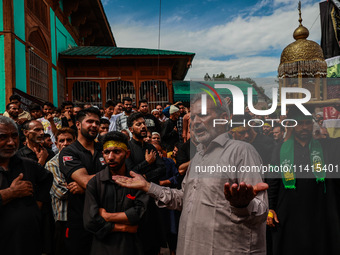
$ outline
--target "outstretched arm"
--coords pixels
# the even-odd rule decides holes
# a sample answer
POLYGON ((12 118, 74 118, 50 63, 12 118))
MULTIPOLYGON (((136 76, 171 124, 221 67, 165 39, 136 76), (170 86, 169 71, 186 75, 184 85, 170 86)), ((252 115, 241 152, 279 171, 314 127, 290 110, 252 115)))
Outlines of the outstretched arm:
POLYGON ((145 192, 149 195, 154 198, 158 207, 165 207, 171 209, 178 210, 182 210, 183 198, 183 193, 184 183, 182 186, 182 190, 175 189, 171 189, 167 187, 162 187, 156 184, 147 182, 142 176, 132 171, 130 171, 131 178, 124 176, 120 176, 116 175, 111 178, 118 184, 124 187, 141 190, 145 192))

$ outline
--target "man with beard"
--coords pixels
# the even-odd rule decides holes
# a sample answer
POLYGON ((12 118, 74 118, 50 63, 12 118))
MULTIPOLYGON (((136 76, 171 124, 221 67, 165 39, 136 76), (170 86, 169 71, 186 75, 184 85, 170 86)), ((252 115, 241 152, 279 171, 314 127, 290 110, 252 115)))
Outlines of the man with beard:
MULTIPOLYGON (((132 138, 129 142, 129 146, 131 153, 130 157, 126 161, 126 165, 128 169, 143 175, 147 180, 158 184, 161 177, 165 175, 166 169, 162 160, 158 155, 157 151, 154 146, 143 141, 143 139, 147 134, 147 129, 143 113, 136 112, 138 113, 132 113, 128 118, 127 123, 132 134, 132 138)), ((160 225, 160 216, 159 211, 154 202, 150 201, 148 204, 148 209, 146 214, 146 218, 140 229, 141 237, 145 254, 158 254, 161 244, 161 230, 159 229, 160 225)))
POLYGON ((143 114, 148 131, 149 130, 152 132, 156 132, 160 133, 161 131, 161 126, 159 121, 156 117, 149 113, 148 102, 148 101, 143 99, 139 101, 139 107, 138 111, 143 114))
MULTIPOLYGON (((76 182, 79 186, 85 190, 88 182, 95 174, 104 168, 105 162, 101 152, 102 150, 100 143, 95 143, 94 141, 97 136, 100 123, 100 114, 99 109, 92 107, 79 111, 76 117, 76 124, 78 132, 77 140, 66 148, 62 150, 59 156, 60 166, 61 172, 65 175, 67 183, 76 182)), ((71 192, 68 197, 67 222, 66 240, 65 243, 67 251, 71 254, 90 254, 91 246, 92 235, 83 228, 83 213, 85 194, 74 194, 71 192)))
POLYGON ((86 193, 84 211, 84 225, 87 230, 94 234, 91 254, 102 254, 100 255, 111 254, 133 255, 143 254, 142 244, 137 234, 137 229, 142 217, 145 213, 149 197, 144 192, 126 188, 122 188, 113 182, 112 176, 117 175, 128 176, 129 171, 126 168, 125 160, 129 157, 130 153, 127 147, 128 143, 127 137, 123 134, 119 132, 114 131, 106 134, 103 138, 103 156, 107 165, 105 169, 95 175, 88 183, 86 193))
POLYGON ((118 117, 116 121, 116 131, 122 132, 121 131, 124 129, 128 129, 127 120, 127 118, 131 115, 132 111, 132 99, 129 97, 124 97, 122 101, 123 101, 123 107, 124 111, 123 114, 118 117))
MULTIPOLYGON (((29 113, 21 108, 21 98, 19 95, 15 94, 13 95, 11 95, 9 99, 10 103, 13 103, 17 105, 19 110, 18 111, 18 116, 19 122, 15 121, 20 124, 20 125, 27 120, 30 120, 31 118, 30 113, 29 113)), ((10 117, 10 115, 7 108, 6 109, 6 110, 3 115, 3 116, 10 117)))
POLYGON ((16 255, 27 254, 38 255, 42 254, 41 212, 40 209, 42 204, 49 201, 49 192, 52 182, 52 175, 40 165, 31 160, 14 155, 18 148, 18 130, 13 120, 4 116, 0 116, 0 227, 0 240, 1 254, 12 254, 16 255))
POLYGON ((269 176, 275 179, 268 179, 269 188, 268 192, 270 213, 268 214, 267 225, 273 227, 272 235, 273 243, 273 254, 339 254, 340 248, 340 208, 339 204, 340 185, 338 169, 340 164, 340 139, 322 139, 316 140, 312 138, 313 126, 313 119, 311 115, 304 115, 297 107, 293 107, 289 110, 287 118, 297 120, 297 125, 293 129, 287 141, 277 146, 273 153, 272 166, 287 167, 282 171, 275 171, 269 176))
POLYGON ((218 100, 207 99, 207 115, 201 114, 201 95, 197 95, 192 101, 191 123, 194 134, 198 141, 197 152, 192 160, 187 173, 183 181, 181 190, 164 187, 148 182, 140 175, 130 172, 133 179, 120 176, 112 176, 117 183, 125 187, 141 189, 154 198, 158 206, 182 211, 179 226, 177 250, 177 254, 181 255, 192 254, 200 255, 213 254, 265 254, 265 222, 267 215, 267 195, 265 191, 269 186, 263 183, 260 174, 241 171, 244 167, 255 165, 259 166, 261 162, 259 155, 253 147, 246 143, 229 139, 225 125, 213 125, 214 119, 229 119, 229 109, 223 97, 217 105, 213 102, 218 100), (197 169, 217 165, 222 166, 232 166, 236 171, 209 172, 197 169))
POLYGON ((18 156, 29 158, 35 161, 41 165, 44 166, 46 162, 53 158, 54 154, 52 151, 43 147, 44 137, 44 130, 43 126, 39 121, 35 120, 31 120, 24 123, 23 127, 23 132, 26 138, 26 145, 18 151, 18 156))

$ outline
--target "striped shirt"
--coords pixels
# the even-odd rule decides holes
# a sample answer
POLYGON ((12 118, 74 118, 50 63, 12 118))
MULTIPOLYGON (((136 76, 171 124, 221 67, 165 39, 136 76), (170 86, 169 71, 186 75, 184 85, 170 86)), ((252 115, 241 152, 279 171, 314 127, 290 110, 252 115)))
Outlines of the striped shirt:
POLYGON ((53 213, 55 221, 67 221, 67 197, 68 193, 67 184, 63 174, 60 172, 59 163, 59 152, 58 154, 54 156, 51 160, 46 163, 45 168, 53 174, 53 183, 50 192, 51 196, 53 213))

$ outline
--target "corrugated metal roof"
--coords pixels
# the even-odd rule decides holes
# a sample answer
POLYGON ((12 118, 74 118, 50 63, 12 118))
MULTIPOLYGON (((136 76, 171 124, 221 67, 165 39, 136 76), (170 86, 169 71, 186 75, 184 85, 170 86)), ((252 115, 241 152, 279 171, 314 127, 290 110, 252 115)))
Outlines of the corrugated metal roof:
MULTIPOLYGON (((257 91, 254 89, 250 83, 243 81, 204 81, 200 82, 196 81, 173 81, 174 95, 174 101, 183 101, 188 102, 190 101, 190 97, 203 92, 202 88, 206 89, 208 88, 201 84, 206 84, 214 88, 216 84, 226 84, 233 85, 241 89, 244 95, 248 95, 248 87, 252 88, 253 98, 254 103, 257 103, 257 99, 258 95, 257 91)), ((215 88, 218 94, 224 97, 232 97, 232 93, 229 89, 219 88, 215 88)), ((246 101, 246 96, 245 99, 246 101)))
POLYGON ((80 46, 72 48, 67 50, 60 53, 61 56, 99 56, 97 57, 106 56, 144 56, 157 55, 167 56, 190 55, 195 55, 195 53, 177 51, 163 50, 152 49, 138 48, 126 48, 106 46, 80 46))

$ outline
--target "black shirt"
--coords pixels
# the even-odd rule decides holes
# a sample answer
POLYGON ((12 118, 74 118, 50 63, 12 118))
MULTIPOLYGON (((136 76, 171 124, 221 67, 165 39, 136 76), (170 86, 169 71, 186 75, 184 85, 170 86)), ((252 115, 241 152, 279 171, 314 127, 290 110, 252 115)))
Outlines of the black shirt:
MULTIPOLYGON (((304 146, 294 140, 294 164, 297 167, 295 189, 286 189, 283 184, 281 173, 273 173, 271 177, 277 177, 276 179, 268 178, 269 190, 268 188, 269 208, 274 209, 277 214, 279 222, 272 233, 274 254, 339 254, 340 248, 340 243, 336 240, 340 240, 340 179, 335 175, 329 172, 326 173, 326 178, 324 182, 317 182, 315 177, 311 170, 310 163, 310 153, 308 144, 304 146), (300 172, 299 168, 300 164, 303 170, 309 164, 309 171, 304 170, 300 172), (292 245, 292 240, 299 245, 292 245)), ((339 153, 340 149, 340 139, 319 139, 322 149, 326 166, 333 165, 335 170, 336 165, 339 169, 340 161, 339 153)), ((280 165, 280 151, 282 143, 275 148, 273 154, 272 165, 280 165)))
MULTIPOLYGON (((94 155, 88 150, 82 146, 77 139, 75 142, 62 150, 59 155, 60 168, 61 172, 65 175, 66 181, 69 183, 75 181, 70 177, 74 172, 82 168, 86 169, 89 175, 93 175, 102 170, 105 166, 105 162, 102 156, 102 147, 99 143, 95 143, 94 155)), ((83 227, 83 211, 85 195, 83 194, 72 194, 70 193, 68 197, 68 210, 67 214, 69 227, 83 227)))
POLYGON ((145 159, 145 154, 147 149, 150 154, 151 150, 157 151, 153 145, 143 142, 142 144, 134 139, 129 140, 129 148, 131 152, 130 157, 126 159, 126 164, 127 168, 135 172, 146 176, 146 179, 150 182, 154 182, 158 184, 160 178, 166 174, 166 169, 164 164, 161 158, 156 153, 156 160, 150 165, 145 159))
POLYGON ((42 240, 41 231, 42 223, 41 212, 37 205, 36 201, 44 202, 49 202, 50 198, 49 192, 53 181, 53 176, 50 172, 46 170, 40 165, 29 159, 21 158, 15 154, 10 160, 8 171, 0 170, 0 190, 5 189, 9 187, 15 178, 17 178, 20 173, 23 173, 23 180, 30 181, 33 185, 34 192, 33 195, 15 199, 4 205, 0 202, 0 240, 1 254, 42 254, 42 240))
POLYGON ((164 122, 163 127, 161 133, 161 139, 163 146, 164 147, 168 150, 166 151, 172 151, 174 147, 175 144, 179 141, 179 137, 178 132, 173 129, 177 126, 177 121, 171 120, 173 119, 169 119, 164 122))
POLYGON ((110 170, 107 168, 96 174, 96 176, 89 181, 87 186, 84 210, 84 225, 87 230, 94 234, 91 254, 131 254, 135 255, 142 254, 143 252, 142 244, 137 234, 118 232, 111 232, 114 227, 114 222, 107 222, 99 215, 98 208, 104 208, 108 213, 125 212, 130 224, 138 226, 145 212, 150 197, 143 192, 138 190, 125 188, 118 185, 112 180, 110 170))
MULTIPOLYGON (((21 148, 17 153, 18 156, 31 159, 36 162, 38 162, 38 157, 37 159, 36 153, 26 146, 25 146, 21 148)), ((45 162, 45 164, 51 159, 55 156, 54 152, 51 150, 47 148, 44 148, 47 150, 48 154, 48 156, 45 162)))
POLYGON ((251 143, 254 147, 261 157, 263 164, 266 165, 270 164, 272 156, 273 151, 275 147, 275 143, 274 139, 268 136, 258 133, 256 137, 252 143, 251 143))

